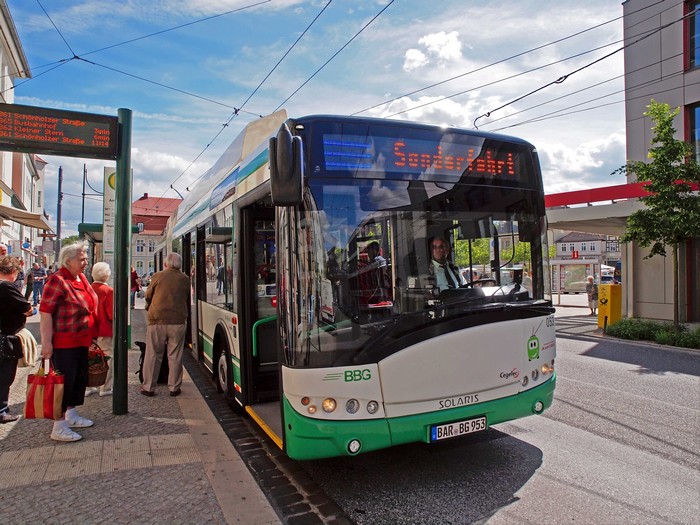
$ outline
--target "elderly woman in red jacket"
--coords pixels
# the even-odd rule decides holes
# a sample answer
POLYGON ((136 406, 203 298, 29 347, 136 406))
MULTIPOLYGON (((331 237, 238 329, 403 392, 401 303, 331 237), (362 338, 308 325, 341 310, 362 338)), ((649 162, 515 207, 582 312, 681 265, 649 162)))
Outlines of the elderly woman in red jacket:
POLYGON ((88 376, 88 348, 92 342, 95 329, 94 327, 98 304, 98 298, 83 272, 88 262, 85 243, 76 243, 62 248, 57 261, 59 269, 50 277, 45 286, 40 308, 40 331, 42 348, 41 352, 42 358, 51 359, 55 368, 64 375, 63 419, 54 422, 51 439, 68 442, 81 440, 82 436, 71 429, 91 427, 94 422, 77 414, 76 406, 83 405, 88 376))
MULTIPOLYGON (((95 334, 98 346, 102 349, 107 356, 112 357, 113 345, 113 317, 114 289, 106 283, 111 275, 111 270, 109 266, 106 262, 96 262, 92 268, 92 274, 93 280, 92 287, 98 298, 98 309, 96 319, 95 334)), ((99 392, 100 397, 112 395, 113 391, 112 387, 113 383, 113 366, 109 366, 105 384, 100 387, 90 387, 86 389, 86 396, 99 392)))

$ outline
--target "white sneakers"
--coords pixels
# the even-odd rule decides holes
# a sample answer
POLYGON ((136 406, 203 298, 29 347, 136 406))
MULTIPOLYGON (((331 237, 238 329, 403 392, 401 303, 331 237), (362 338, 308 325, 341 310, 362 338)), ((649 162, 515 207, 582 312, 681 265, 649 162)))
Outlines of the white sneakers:
POLYGON ((70 442, 79 441, 83 437, 74 431, 70 428, 85 428, 93 426, 94 422, 87 418, 80 416, 75 408, 71 408, 66 411, 65 415, 65 419, 54 421, 52 432, 50 437, 52 440, 64 442, 70 442))
POLYGON ((71 417, 68 416, 68 412, 66 412, 66 421, 69 427, 74 428, 85 428, 93 426, 94 422, 91 420, 83 417, 76 414, 71 417))
POLYGON ((102 388, 98 387, 88 387, 85 392, 85 396, 87 397, 91 395, 99 392, 99 396, 101 397, 110 396, 113 394, 113 389, 102 390, 102 388))
POLYGON ((83 437, 77 433, 70 429, 65 419, 54 422, 53 429, 50 438, 53 440, 63 442, 72 442, 79 441, 83 437))

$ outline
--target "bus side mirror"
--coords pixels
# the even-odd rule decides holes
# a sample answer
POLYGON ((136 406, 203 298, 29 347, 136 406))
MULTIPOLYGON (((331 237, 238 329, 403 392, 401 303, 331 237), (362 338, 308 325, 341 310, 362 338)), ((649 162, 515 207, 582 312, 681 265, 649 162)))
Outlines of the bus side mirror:
POLYGON ((302 202, 303 172, 303 151, 301 138, 292 136, 287 124, 283 124, 276 137, 271 138, 269 142, 269 160, 272 202, 276 206, 299 206, 302 202))

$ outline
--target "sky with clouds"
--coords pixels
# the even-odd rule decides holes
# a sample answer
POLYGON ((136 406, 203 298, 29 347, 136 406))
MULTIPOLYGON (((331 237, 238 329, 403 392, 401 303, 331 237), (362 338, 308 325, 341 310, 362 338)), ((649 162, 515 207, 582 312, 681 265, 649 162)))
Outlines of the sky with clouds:
MULTIPOLYGON (((283 106, 291 116, 323 113, 404 119, 492 131, 523 137, 539 149, 547 194, 624 183, 624 178, 610 173, 625 162, 622 8, 620 1, 592 0, 586 2, 478 0, 394 0, 6 0, 31 69, 31 77, 15 82, 15 103, 112 115, 121 107, 133 111, 132 159, 134 200, 143 194, 174 198, 187 192, 247 123, 283 106)), ((41 155, 47 162, 45 208, 55 226, 58 167, 64 169, 63 235, 75 234, 83 212, 82 185, 83 164, 87 166, 89 185, 101 192, 104 161, 41 155)), ((101 197, 89 194, 85 200, 85 222, 102 222, 101 197)))

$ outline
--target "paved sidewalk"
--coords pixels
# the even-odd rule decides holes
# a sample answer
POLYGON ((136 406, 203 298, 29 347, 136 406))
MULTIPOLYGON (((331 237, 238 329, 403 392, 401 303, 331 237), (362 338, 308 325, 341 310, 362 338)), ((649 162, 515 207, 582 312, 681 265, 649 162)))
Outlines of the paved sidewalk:
MULTIPOLYGON (((89 396, 78 412, 95 421, 94 427, 78 430, 84 439, 74 443, 58 443, 49 438, 52 422, 45 420, 24 420, 0 426, 0 500, 2 504, 2 523, 13 524, 93 523, 184 524, 269 524, 281 522, 185 370, 182 394, 174 398, 169 396, 166 385, 159 385, 156 397, 148 398, 139 394, 140 386, 135 372, 138 368, 139 350, 129 350, 128 414, 119 416, 112 415, 112 397, 89 396)), ((27 375, 36 369, 20 368, 10 393, 10 404, 13 414, 23 412, 27 375)), ((138 308, 132 311, 132 341, 145 339, 144 311, 138 308)), ((27 325, 33 333, 38 334, 38 316, 34 316, 27 325)))

